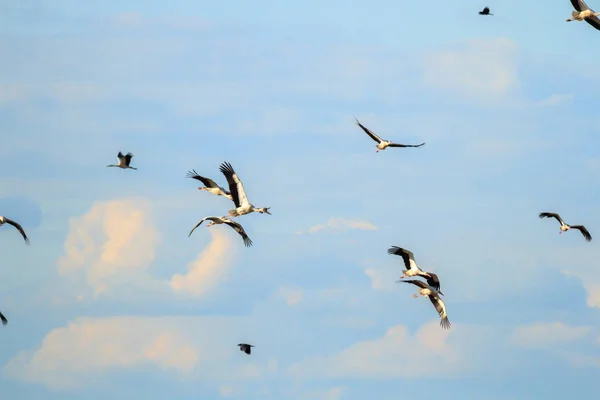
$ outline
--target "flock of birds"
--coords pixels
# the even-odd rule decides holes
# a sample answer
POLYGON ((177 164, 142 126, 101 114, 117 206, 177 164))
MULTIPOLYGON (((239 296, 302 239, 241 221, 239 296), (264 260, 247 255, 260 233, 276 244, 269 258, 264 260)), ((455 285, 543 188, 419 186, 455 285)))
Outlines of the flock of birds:
MULTIPOLYGON (((250 203, 247 197, 243 183, 229 162, 223 162, 218 169, 225 177, 229 190, 224 189, 211 179, 200 175, 194 170, 188 172, 187 177, 201 182, 204 186, 197 189, 232 200, 235 207, 227 212, 229 216, 208 216, 200 220, 191 230, 188 237, 205 221, 211 221, 205 226, 210 227, 214 225, 223 224, 227 225, 236 231, 241 237, 245 246, 250 247, 253 243, 240 223, 236 222, 232 219, 255 212, 272 215, 269 211, 270 207, 257 207, 250 203)), ((429 298, 440 318, 440 326, 445 329, 450 329, 451 325, 446 311, 446 307, 440 296, 444 296, 440 289, 440 282, 438 277, 435 273, 422 270, 415 261, 413 253, 409 250, 395 246, 388 249, 388 254, 402 257, 406 269, 398 281, 413 284, 420 289, 412 296, 416 298, 420 296, 429 298), (421 277, 425 280, 410 279, 401 280, 402 278, 421 277)), ((596 12, 589 8, 583 0, 570 0, 575 10, 567 21, 585 21, 600 31, 600 12, 596 12)), ((396 148, 415 148, 423 146, 425 142, 418 144, 400 144, 387 140, 382 139, 376 134, 356 120, 356 124, 372 139, 376 142, 376 153, 389 147, 396 148)), ((538 218, 555 218, 560 224, 559 234, 572 229, 579 230, 587 242, 591 241, 592 237, 584 225, 570 225, 564 222, 559 214, 550 212, 541 212, 538 218)), ((124 154, 120 151, 117 156, 119 164, 111 164, 106 167, 138 170, 130 165, 133 157, 132 153, 124 154)), ((29 245, 29 238, 20 224, 4 216, 0 216, 0 226, 7 224, 11 225, 19 231, 25 242, 29 245)), ((250 356, 253 345, 245 343, 238 344, 241 351, 250 356)), ((487 16, 492 16, 489 6, 478 13, 487 16)), ((0 311, 0 319, 3 325, 7 324, 7 318, 0 311)))

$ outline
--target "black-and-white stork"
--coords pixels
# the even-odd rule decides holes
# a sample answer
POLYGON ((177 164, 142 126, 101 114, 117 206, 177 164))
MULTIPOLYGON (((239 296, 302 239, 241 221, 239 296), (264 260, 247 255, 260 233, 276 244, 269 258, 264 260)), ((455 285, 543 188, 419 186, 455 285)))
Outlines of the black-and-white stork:
POLYGON ((224 224, 228 225, 234 229, 242 238, 245 246, 248 247, 252 246, 252 240, 249 238, 244 229, 240 224, 235 222, 229 218, 224 216, 223 217, 219 217, 209 216, 211 217, 206 217, 199 221, 190 232, 188 236, 189 238, 194 230, 207 220, 212 221, 206 227, 210 227, 217 224, 224 224))
POLYGON ((489 7, 486 6, 482 11, 479 11, 479 15, 494 15, 490 13, 490 11, 489 7))
POLYGON ((258 208, 251 204, 248 200, 242 183, 229 162, 223 162, 220 166, 220 171, 223 173, 227 180, 232 198, 236 208, 228 211, 229 216, 235 217, 255 212, 271 214, 269 211, 270 207, 264 207, 258 208))
POLYGON ((420 289, 418 293, 413 295, 414 298, 418 298, 419 294, 424 297, 428 297, 432 304, 433 304, 441 319, 440 324, 442 328, 446 329, 450 329, 451 324, 448 319, 445 304, 438 295, 444 295, 435 289, 424 282, 419 280, 407 280, 405 281, 399 281, 401 282, 410 283, 415 285, 419 287, 420 289))
POLYGON ((124 169, 131 169, 136 170, 138 169, 130 166, 130 165, 133 154, 128 152, 125 156, 120 150, 117 156, 119 163, 115 165, 116 164, 111 164, 106 166, 109 167, 116 167, 124 169))
POLYGON ((598 17, 600 13, 596 12, 589 8, 586 3, 582 0, 570 0, 573 6, 577 11, 573 11, 571 17, 565 20, 567 22, 576 21, 580 21, 585 20, 589 24, 600 31, 600 20, 598 17))
POLYGON ((562 219, 559 214, 555 213, 547 212, 543 212, 539 214, 539 218, 554 218, 561 224, 559 234, 561 234, 571 229, 576 229, 580 231, 584 237, 586 241, 590 242, 592 238, 588 230, 582 225, 569 225, 565 223, 562 219))
POLYGON ((256 346, 252 345, 243 343, 241 343, 237 345, 240 347, 240 351, 244 352, 248 355, 252 354, 251 353, 251 348, 256 346))
POLYGON ((371 138, 378 143, 376 146, 377 150, 376 151, 377 154, 380 150, 384 150, 388 147, 418 147, 423 146, 426 142, 416 145, 409 145, 392 143, 391 141, 384 140, 382 139, 370 130, 363 125, 356 119, 357 125, 371 138))
POLYGON ((406 249, 394 246, 388 249, 388 254, 402 256, 406 270, 403 271, 403 275, 399 279, 407 277, 421 276, 421 277, 425 278, 428 284, 429 285, 439 291, 440 289, 440 284, 438 276, 434 273, 428 272, 423 271, 417 264, 414 259, 414 254, 410 251, 406 249))
POLYGON ((3 325, 7 325, 8 321, 5 316, 4 316, 2 312, 0 312, 0 321, 1 321, 3 325))
POLYGON ((233 200, 232 196, 231 196, 230 192, 219 186, 216 182, 209 178, 204 177, 197 174, 195 170, 192 170, 187 173, 186 177, 190 178, 195 179, 203 183, 205 187, 198 187, 198 190, 204 190, 216 195, 222 196, 227 198, 233 200))
POLYGON ((14 226, 21 234, 25 240, 26 244, 29 244, 29 239, 26 234, 24 230, 20 224, 10 219, 3 216, 0 216, 0 226, 7 224, 14 226))

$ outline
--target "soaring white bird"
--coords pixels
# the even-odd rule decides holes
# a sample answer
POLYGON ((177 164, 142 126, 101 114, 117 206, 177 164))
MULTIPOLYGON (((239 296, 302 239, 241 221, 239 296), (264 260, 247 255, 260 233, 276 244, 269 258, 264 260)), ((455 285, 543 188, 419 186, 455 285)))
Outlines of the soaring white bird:
POLYGON ((419 295, 426 297, 428 297, 432 304, 433 304, 441 319, 440 323, 441 327, 445 329, 449 329, 451 325, 447 317, 446 308, 444 303, 438 295, 444 295, 425 283, 425 282, 417 280, 408 280, 400 282, 410 283, 415 285, 419 287, 420 289, 418 293, 413 295, 414 298, 418 298, 419 295))
POLYGON ((269 211, 270 207, 266 207, 258 208, 251 204, 248 200, 242 183, 229 162, 223 162, 220 166, 220 170, 226 177, 233 200, 236 208, 228 211, 229 216, 235 217, 255 212, 271 214, 269 211))
POLYGON ((427 280, 428 285, 434 288, 438 291, 440 290, 440 284, 438 276, 436 274, 429 272, 423 272, 417 264, 414 259, 414 254, 410 251, 396 246, 392 246, 392 247, 388 249, 388 254, 402 256, 406 270, 403 271, 403 275, 399 279, 407 277, 421 276, 427 280))
POLYGON ((388 147, 418 147, 422 146, 426 143, 424 142, 420 144, 414 145, 396 144, 386 140, 382 139, 363 125, 356 119, 357 125, 368 135, 375 141, 379 144, 376 145, 377 150, 376 151, 377 154, 380 150, 384 150, 388 147))
POLYGON ((7 224, 14 226, 21 234, 23 237, 26 243, 29 244, 29 240, 24 230, 20 224, 10 219, 3 216, 0 216, 0 226, 7 224))
POLYGON ((209 178, 204 177, 197 174, 195 170, 187 172, 187 177, 195 179, 202 182, 206 187, 198 187, 198 190, 204 190, 216 195, 223 196, 233 201, 233 199, 229 191, 227 191, 223 188, 219 186, 216 182, 209 178))
POLYGON ((562 219, 559 214, 555 213, 545 212, 539 213, 539 218, 554 218, 561 224, 559 234, 560 234, 571 229, 576 229, 580 231, 584 237, 586 241, 590 242, 592 238, 588 230, 582 225, 569 225, 565 223, 562 219))
POLYGON ((8 321, 4 315, 3 315, 1 311, 0 314, 0 319, 3 325, 6 325, 8 321))
POLYGON ((113 164, 107 165, 107 167, 118 167, 124 169, 130 169, 137 170, 137 168, 131 167, 130 164, 133 154, 129 152, 125 155, 124 156, 120 150, 117 156, 119 162, 117 165, 113 164))
POLYGON ((244 343, 241 343, 237 345, 241 348, 239 349, 249 355, 251 354, 251 348, 256 346, 244 343))
POLYGON ((600 30, 600 20, 598 17, 600 13, 596 12, 589 8, 586 3, 582 0, 570 0, 573 6, 577 11, 573 11, 571 18, 566 19, 566 22, 575 21, 580 21, 584 20, 596 29, 600 30))
POLYGON ((228 225, 234 229, 241 236, 246 247, 250 247, 253 243, 246 233, 243 227, 229 218, 224 216, 220 217, 209 216, 211 217, 206 217, 199 221, 193 229, 189 233, 188 237, 190 237, 194 230, 201 225, 206 220, 212 221, 206 227, 210 227, 217 224, 224 224, 228 225))

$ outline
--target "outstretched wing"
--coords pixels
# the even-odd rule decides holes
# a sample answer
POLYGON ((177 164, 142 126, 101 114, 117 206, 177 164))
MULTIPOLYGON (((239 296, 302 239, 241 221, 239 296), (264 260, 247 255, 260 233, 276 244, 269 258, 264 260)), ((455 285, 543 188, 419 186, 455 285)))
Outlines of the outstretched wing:
POLYGON ((405 266, 407 270, 412 269, 418 269, 418 268, 414 260, 414 254, 410 251, 397 246, 393 246, 388 249, 388 254, 402 256, 405 266))
POLYGON ((4 315, 0 312, 0 319, 3 325, 6 325, 8 321, 4 315))
POLYGON ((357 118, 356 121, 356 122, 359 127, 368 135, 375 141, 378 143, 382 143, 382 139, 375 134, 359 122, 357 118))
POLYGON ((7 223, 13 226, 20 232, 24 239, 27 244, 29 244, 29 240, 24 230, 20 224, 16 222, 5 217, 4 219, 6 224, 7 223))
POLYGON ((216 182, 209 178, 204 177, 197 174, 195 170, 191 170, 193 171, 188 171, 186 177, 190 178, 195 179, 202 182, 207 188, 217 188, 219 187, 216 182))
POLYGON ((190 232, 188 236, 189 237, 190 237, 194 230, 201 225, 204 221, 208 220, 215 221, 219 220, 219 218, 215 217, 206 217, 204 218, 198 222, 190 232))
POLYGON ((247 206, 249 203, 247 199, 243 185, 241 181, 237 175, 229 162, 223 162, 220 167, 220 171, 223 173, 227 180, 232 198, 236 207, 247 206))
POLYGON ((133 156, 133 154, 129 152, 125 156, 126 165, 129 166, 132 158, 133 156))
POLYGON ((243 227, 238 223, 230 220, 230 221, 223 222, 231 227, 242 236, 245 246, 248 247, 252 246, 252 242, 251 240, 246 233, 243 227))
POLYGON ((591 17, 585 18, 585 21, 592 26, 598 30, 600 30, 600 20, 597 16, 593 16, 591 17))
POLYGON ((425 282, 418 280, 406 280, 402 281, 399 282, 411 283, 423 289, 427 288, 428 286, 425 282))
POLYGON ((428 296, 431 302, 434 306, 437 312, 441 319, 440 324, 444 329, 450 329, 451 324, 450 323, 447 316, 446 309, 444 302, 437 296, 428 296))
POLYGON ((428 285, 438 291, 440 290, 440 282, 438 276, 434 273, 429 272, 425 272, 419 275, 423 277, 426 279, 428 285))
POLYGON ((420 147, 424 145, 426 143, 424 142, 422 143, 417 145, 413 145, 397 144, 393 143, 388 146, 389 147, 420 147))
POLYGON ((555 213, 546 212, 542 212, 539 214, 539 218, 555 218, 561 225, 565 224, 559 214, 555 213))
POLYGON ((586 241, 590 242, 592 238, 591 235, 587 229, 582 225, 575 225, 571 226, 572 229, 576 229, 580 231, 584 237, 586 241))
POLYGON ((582 0, 570 0, 573 6, 576 10, 581 12, 582 11, 590 9, 588 5, 582 0))

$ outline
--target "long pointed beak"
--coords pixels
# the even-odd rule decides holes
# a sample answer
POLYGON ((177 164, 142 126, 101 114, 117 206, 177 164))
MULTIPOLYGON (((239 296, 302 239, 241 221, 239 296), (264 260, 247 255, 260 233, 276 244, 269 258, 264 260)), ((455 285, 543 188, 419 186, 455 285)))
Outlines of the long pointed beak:
POLYGON ((443 296, 445 295, 440 291, 438 291, 439 294, 443 296))
POLYGON ((267 214, 272 215, 268 210, 265 210, 265 214, 266 212, 267 214))

